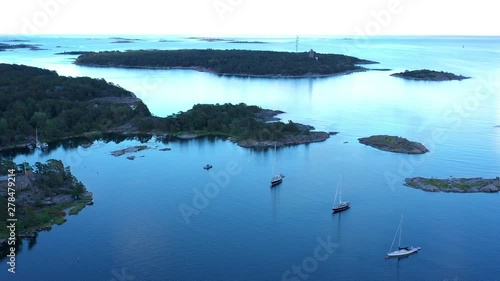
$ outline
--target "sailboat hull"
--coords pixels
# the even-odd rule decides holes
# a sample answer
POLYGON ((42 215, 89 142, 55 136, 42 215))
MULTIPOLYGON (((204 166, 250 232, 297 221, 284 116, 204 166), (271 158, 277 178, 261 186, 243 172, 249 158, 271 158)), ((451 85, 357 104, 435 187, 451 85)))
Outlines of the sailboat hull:
POLYGON ((391 252, 387 254, 387 258, 405 257, 413 254, 418 252, 421 248, 422 247, 406 247, 395 251, 391 252))
POLYGON ((281 176, 279 179, 273 179, 271 182, 271 186, 275 186, 281 184, 283 179, 282 178, 281 176))
POLYGON ((336 213, 344 211, 350 208, 350 203, 348 202, 342 202, 342 203, 338 205, 333 208, 332 209, 333 213, 336 213))

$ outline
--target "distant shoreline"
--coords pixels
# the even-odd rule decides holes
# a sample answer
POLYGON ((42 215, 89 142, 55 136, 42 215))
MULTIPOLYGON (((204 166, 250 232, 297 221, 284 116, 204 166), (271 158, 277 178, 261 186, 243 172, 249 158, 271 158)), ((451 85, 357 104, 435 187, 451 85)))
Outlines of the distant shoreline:
POLYGON ((268 78, 288 78, 292 79, 297 78, 323 78, 332 77, 351 74, 351 73, 362 72, 370 71, 372 69, 362 68, 336 73, 328 74, 316 74, 294 75, 288 75, 274 74, 262 75, 239 73, 225 73, 219 72, 202 67, 185 67, 181 66, 165 67, 139 66, 127 66, 123 65, 113 66, 109 66, 94 64, 88 64, 78 63, 77 65, 85 67, 108 68, 142 69, 165 70, 192 70, 200 72, 204 72, 214 74, 219 76, 236 77, 268 78))

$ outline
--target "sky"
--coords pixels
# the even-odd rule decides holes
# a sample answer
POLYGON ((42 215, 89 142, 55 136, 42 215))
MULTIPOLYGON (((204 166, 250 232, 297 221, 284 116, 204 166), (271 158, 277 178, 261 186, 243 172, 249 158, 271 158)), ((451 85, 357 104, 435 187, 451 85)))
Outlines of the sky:
POLYGON ((496 7, 496 1, 490 0, 315 0, 165 0, 39 0, 1 0, 0 5, 0 34, 38 35, 47 34, 141 34, 213 36, 346 35, 500 35, 500 24, 496 7))

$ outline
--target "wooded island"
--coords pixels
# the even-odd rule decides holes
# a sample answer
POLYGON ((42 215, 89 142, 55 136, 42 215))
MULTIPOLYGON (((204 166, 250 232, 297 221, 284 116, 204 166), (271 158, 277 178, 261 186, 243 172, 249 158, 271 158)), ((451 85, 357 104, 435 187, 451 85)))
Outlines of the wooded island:
POLYGON ((88 66, 136 68, 159 68, 163 69, 176 68, 185 68, 211 72, 222 75, 254 76, 267 77, 304 77, 327 76, 367 70, 358 64, 371 64, 375 62, 338 54, 325 54, 317 53, 312 50, 308 52, 283 52, 271 51, 237 50, 191 49, 181 50, 147 50, 113 51, 86 53, 81 55, 76 59, 75 64, 88 66))
POLYGON ((312 132, 313 127, 294 123, 290 121, 286 124, 273 117, 281 112, 243 104, 218 104, 212 105, 202 104, 194 105, 192 109, 163 118, 152 116, 145 104, 132 93, 103 79, 93 79, 86 77, 75 78, 60 76, 54 71, 19 65, 0 64, 0 150, 16 147, 27 147, 34 142, 36 137, 39 141, 49 142, 83 135, 91 140, 101 138, 105 133, 165 135, 172 137, 215 135, 229 137, 240 145, 246 147, 266 147, 276 145, 292 145, 326 140, 330 135, 325 132, 312 132))

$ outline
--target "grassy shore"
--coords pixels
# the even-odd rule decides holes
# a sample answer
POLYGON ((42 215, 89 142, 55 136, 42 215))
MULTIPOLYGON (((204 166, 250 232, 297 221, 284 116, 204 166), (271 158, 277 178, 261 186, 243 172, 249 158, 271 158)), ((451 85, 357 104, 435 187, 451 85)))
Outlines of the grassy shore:
POLYGON ((405 185, 414 188, 432 192, 437 192, 470 193, 480 192, 489 193, 494 193, 500 191, 500 177, 490 179, 478 178, 451 178, 443 179, 431 178, 415 177, 405 179, 405 185))
MULTIPOLYGON (((16 216, 17 220, 16 227, 16 234, 20 236, 26 236, 37 232, 41 230, 51 229, 54 224, 61 225, 67 221, 67 215, 66 210, 70 210, 68 215, 75 215, 85 208, 86 204, 81 202, 70 202, 68 203, 59 204, 42 207, 32 207, 22 208, 24 207, 17 208, 16 216)), ((0 230, 0 239, 5 239, 9 237, 9 230, 3 226, 0 230)), ((4 213, 1 217, 2 221, 6 221, 7 217, 4 213)), ((1 197, 0 202, 3 207, 4 202, 5 198, 1 197)))

